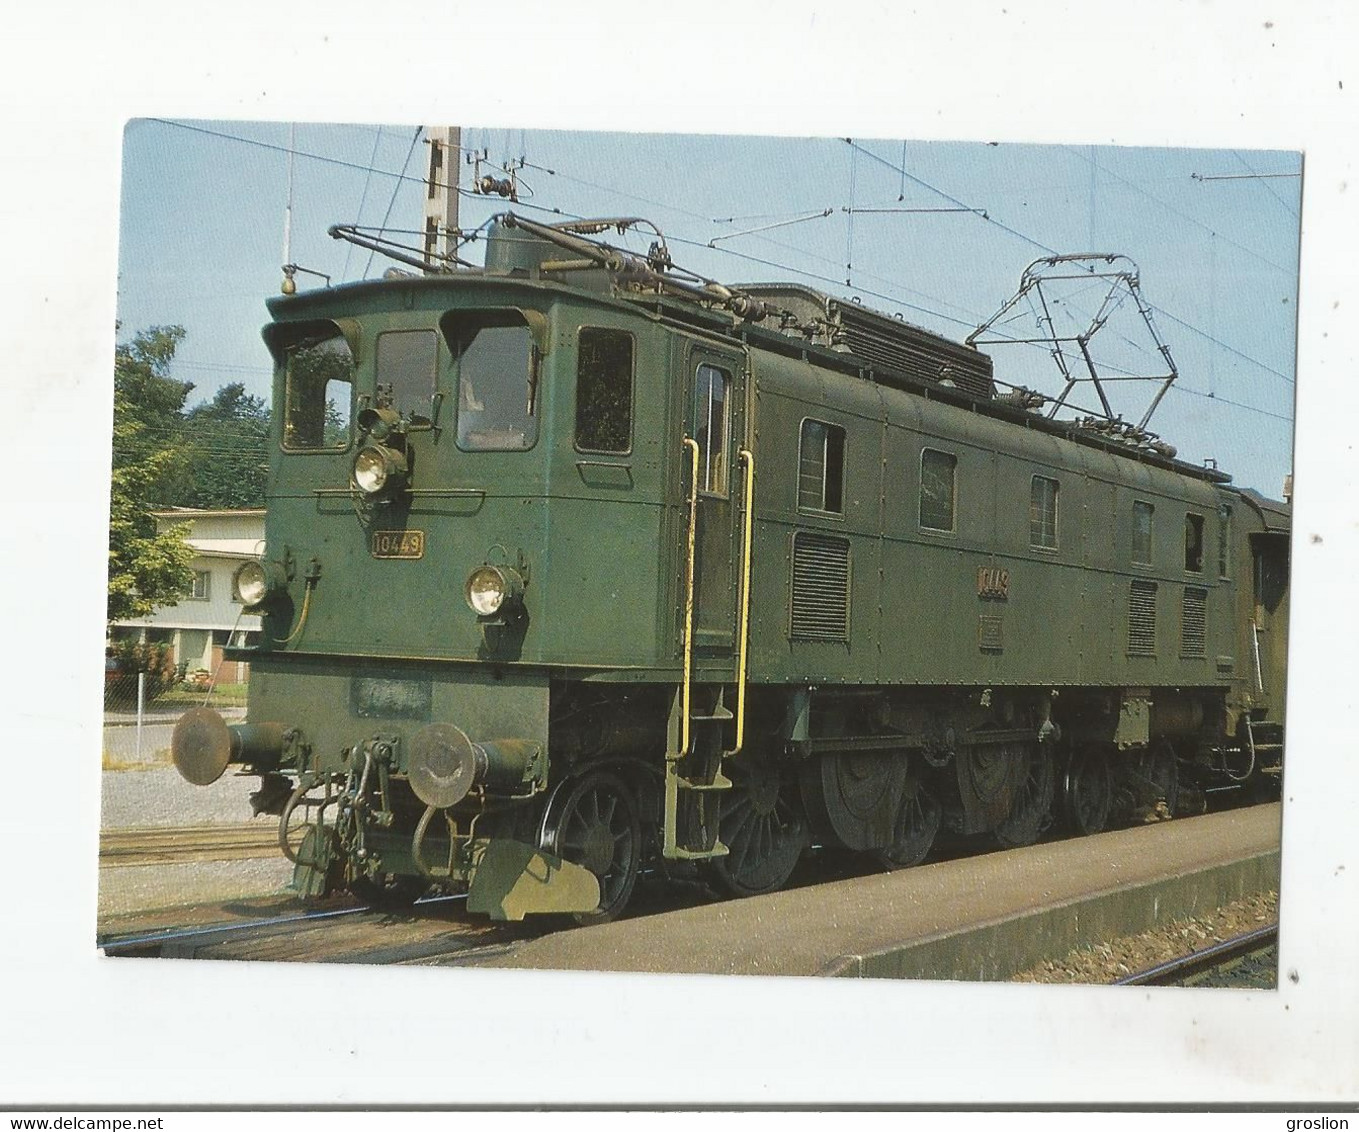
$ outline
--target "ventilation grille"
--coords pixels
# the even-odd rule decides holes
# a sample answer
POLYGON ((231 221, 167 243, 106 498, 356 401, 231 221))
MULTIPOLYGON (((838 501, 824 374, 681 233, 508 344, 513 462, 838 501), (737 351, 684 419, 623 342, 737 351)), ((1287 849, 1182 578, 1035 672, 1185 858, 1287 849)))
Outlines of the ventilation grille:
POLYGON ((805 640, 844 641, 848 639, 849 608, 849 542, 844 539, 800 532, 794 535, 791 625, 791 638, 805 640))
POLYGON ((1181 624, 1181 655, 1187 657, 1204 657, 1206 653, 1206 611, 1207 589, 1193 587, 1186 587, 1183 594, 1181 624))
POLYGON ((1154 655, 1156 640, 1156 609, 1157 583, 1134 579, 1130 585, 1128 617, 1128 653, 1135 655, 1154 655))
POLYGON ((843 338, 852 352, 874 366, 897 371, 917 380, 937 383, 947 380, 959 389, 981 399, 991 398, 994 389, 991 378, 991 360, 989 356, 948 343, 953 349, 941 348, 941 344, 924 333, 905 326, 883 328, 853 317, 853 312, 842 309, 843 338))

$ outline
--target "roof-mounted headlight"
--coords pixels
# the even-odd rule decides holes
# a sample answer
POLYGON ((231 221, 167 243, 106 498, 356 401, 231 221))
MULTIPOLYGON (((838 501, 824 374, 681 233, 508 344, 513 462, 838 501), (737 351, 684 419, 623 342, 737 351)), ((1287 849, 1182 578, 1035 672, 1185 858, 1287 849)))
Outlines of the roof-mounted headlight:
POLYGON ((481 617, 492 617, 508 611, 520 600, 523 592, 523 582, 516 572, 506 567, 483 565, 473 570, 469 576, 465 588, 465 598, 470 608, 481 617))
POLYGON ((381 444, 371 443, 362 447, 355 458, 352 474, 353 483, 363 494, 374 497, 385 494, 389 495, 398 490, 405 480, 407 472, 407 462, 404 453, 381 444))
POLYGON ((277 562, 258 560, 248 560, 238 567, 233 577, 233 594, 248 611, 258 610, 286 588, 287 579, 285 569, 277 562))

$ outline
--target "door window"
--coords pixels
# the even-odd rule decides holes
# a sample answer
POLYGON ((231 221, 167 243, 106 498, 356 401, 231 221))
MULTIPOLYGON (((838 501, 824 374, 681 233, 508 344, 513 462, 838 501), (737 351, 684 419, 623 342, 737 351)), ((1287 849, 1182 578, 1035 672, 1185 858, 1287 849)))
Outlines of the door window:
POLYGON ((696 377, 696 438, 699 448, 699 491, 709 494, 722 495, 727 494, 727 455, 729 426, 728 403, 731 378, 728 372, 706 362, 698 366, 696 377))

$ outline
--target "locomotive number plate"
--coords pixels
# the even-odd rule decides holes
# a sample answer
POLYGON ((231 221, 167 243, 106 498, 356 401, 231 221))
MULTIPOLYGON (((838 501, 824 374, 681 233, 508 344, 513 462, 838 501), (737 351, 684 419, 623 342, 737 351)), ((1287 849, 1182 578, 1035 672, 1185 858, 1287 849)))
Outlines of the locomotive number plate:
POLYGON ((995 567, 979 567, 977 573, 977 593, 980 598, 1003 601, 1008 600, 1010 585, 1010 575, 1007 569, 995 567))
POLYGON ((384 531, 378 530, 371 533, 371 553, 374 558, 385 559, 419 559, 423 557, 425 548, 425 533, 420 530, 394 530, 384 531))

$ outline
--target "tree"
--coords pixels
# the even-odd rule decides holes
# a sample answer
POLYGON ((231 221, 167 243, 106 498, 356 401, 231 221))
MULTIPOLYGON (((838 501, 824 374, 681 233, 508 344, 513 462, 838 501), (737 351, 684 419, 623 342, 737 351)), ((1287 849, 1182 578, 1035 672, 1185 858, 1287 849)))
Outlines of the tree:
POLYGON ((262 507, 264 502, 270 423, 269 404, 262 398, 247 394, 242 383, 234 382, 220 388, 211 401, 198 404, 185 415, 183 433, 191 461, 191 489, 182 501, 185 505, 204 508, 262 507))
POLYGON ((185 479, 186 466, 179 432, 183 403, 193 385, 170 378, 168 370, 184 333, 182 326, 154 327, 138 333, 130 343, 120 344, 115 351, 113 458, 109 543, 108 621, 147 616, 155 606, 175 603, 191 585, 191 552, 179 526, 159 533, 149 510, 174 498, 185 479))

